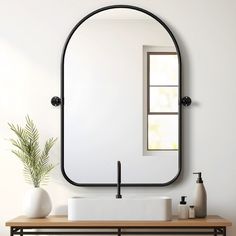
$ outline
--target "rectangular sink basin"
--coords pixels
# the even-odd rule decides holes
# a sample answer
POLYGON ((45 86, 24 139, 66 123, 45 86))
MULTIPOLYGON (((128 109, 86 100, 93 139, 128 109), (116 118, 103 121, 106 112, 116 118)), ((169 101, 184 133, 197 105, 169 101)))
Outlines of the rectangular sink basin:
POLYGON ((89 198, 73 197, 68 200, 68 220, 74 221, 93 220, 114 220, 121 221, 125 220, 130 221, 134 220, 159 221, 167 221, 171 220, 172 214, 172 202, 171 198, 167 197, 140 197, 116 199, 117 198, 89 198))

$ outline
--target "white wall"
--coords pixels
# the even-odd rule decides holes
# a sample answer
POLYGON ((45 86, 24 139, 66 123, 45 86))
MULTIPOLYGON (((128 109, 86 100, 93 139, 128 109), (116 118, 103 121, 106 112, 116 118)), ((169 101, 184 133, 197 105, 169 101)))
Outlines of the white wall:
MULTIPOLYGON (((23 123, 25 114, 29 114, 35 121, 41 132, 42 141, 51 136, 59 136, 60 127, 59 110, 50 106, 50 99, 54 94, 59 94, 60 56, 64 42, 70 30, 78 20, 91 11, 102 6, 122 3, 136 5, 147 9, 163 19, 173 31, 179 43, 182 54, 183 60, 184 94, 191 96, 194 102, 192 106, 184 111, 184 163, 182 175, 176 183, 168 187, 162 188, 131 188, 123 189, 123 194, 130 193, 160 195, 164 194, 173 197, 175 206, 179 200, 180 195, 188 195, 191 204, 193 194, 195 178, 191 173, 195 170, 201 170, 204 174, 205 183, 208 193, 208 209, 210 214, 219 214, 230 219, 236 224, 236 188, 234 182, 236 178, 236 151, 235 147, 236 119, 235 97, 236 79, 235 63, 236 59, 236 36, 235 19, 236 2, 232 0, 225 1, 219 0, 158 0, 154 1, 134 0, 119 1, 115 0, 37 0, 0 0, 0 107, 1 114, 0 131, 0 179, 1 183, 0 220, 0 235, 8 235, 8 230, 3 226, 6 220, 21 214, 21 200, 25 191, 30 187, 24 183, 20 162, 10 153, 10 145, 6 139, 12 136, 6 122, 14 122, 23 123)), ((68 197, 72 195, 115 195, 115 189, 89 188, 77 188, 72 186, 63 179, 59 167, 53 173, 50 184, 46 188, 50 193, 54 203, 54 213, 61 211, 68 197)), ((59 162, 60 156, 59 143, 53 150, 52 157, 55 162, 59 162)), ((232 236, 236 234, 235 226, 228 233, 232 236)))

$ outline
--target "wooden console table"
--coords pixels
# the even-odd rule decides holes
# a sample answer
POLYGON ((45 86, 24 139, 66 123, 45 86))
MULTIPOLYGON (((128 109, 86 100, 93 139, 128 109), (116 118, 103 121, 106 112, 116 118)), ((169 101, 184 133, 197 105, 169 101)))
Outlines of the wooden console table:
POLYGON ((218 216, 209 216, 203 219, 197 219, 179 220, 174 217, 172 221, 68 221, 66 216, 51 216, 47 218, 39 219, 31 219, 21 216, 6 222, 6 226, 10 226, 10 236, 19 235, 21 236, 26 235, 94 235, 119 235, 117 236, 126 235, 197 235, 215 235, 213 236, 221 235, 226 236, 226 227, 231 226, 231 222, 218 216))

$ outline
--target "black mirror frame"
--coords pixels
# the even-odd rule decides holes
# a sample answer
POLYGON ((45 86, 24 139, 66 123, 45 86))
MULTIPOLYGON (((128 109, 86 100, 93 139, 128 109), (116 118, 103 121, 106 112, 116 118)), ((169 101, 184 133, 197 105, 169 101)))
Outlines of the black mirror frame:
POLYGON ((169 34, 173 41, 176 49, 178 58, 179 78, 179 118, 178 122, 179 128, 179 139, 178 162, 178 171, 175 177, 171 180, 165 183, 132 183, 122 184, 122 186, 127 187, 160 187, 169 185, 176 181, 180 174, 182 169, 182 127, 181 123, 182 119, 181 99, 182 89, 181 83, 182 77, 181 56, 179 47, 175 38, 173 34, 166 24, 162 20, 152 13, 142 8, 130 5, 112 5, 100 8, 92 12, 79 21, 73 28, 69 34, 65 42, 62 53, 61 58, 61 68, 60 72, 61 78, 61 171, 64 177, 70 184, 81 187, 113 187, 117 184, 95 183, 77 183, 71 180, 66 174, 64 167, 64 67, 65 55, 67 47, 72 36, 79 26, 89 18, 94 15, 103 11, 120 8, 129 9, 139 11, 148 15, 154 19, 164 27, 169 34))

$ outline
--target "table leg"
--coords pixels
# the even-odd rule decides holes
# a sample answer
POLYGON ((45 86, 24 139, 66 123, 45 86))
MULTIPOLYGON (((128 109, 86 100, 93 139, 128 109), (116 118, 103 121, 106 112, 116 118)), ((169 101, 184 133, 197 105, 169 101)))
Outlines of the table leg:
POLYGON ((223 227, 223 236, 226 236, 226 227, 223 227))
POLYGON ((121 236, 121 228, 118 228, 117 236, 121 236))
POLYGON ((12 226, 10 229, 10 236, 14 236, 14 228, 12 226))
POLYGON ((219 228, 214 228, 214 236, 221 235, 226 236, 226 227, 223 227, 219 228))

